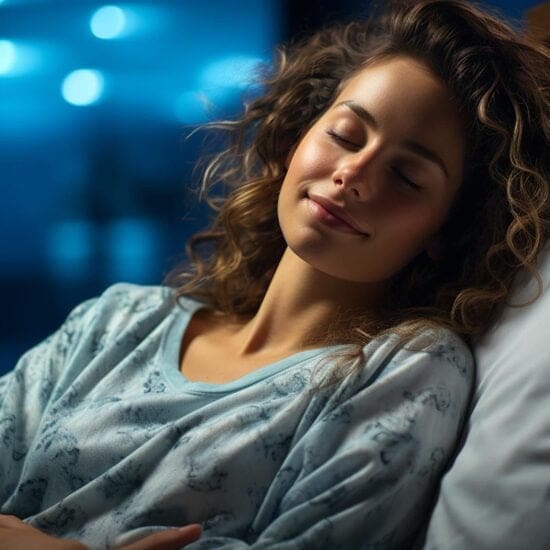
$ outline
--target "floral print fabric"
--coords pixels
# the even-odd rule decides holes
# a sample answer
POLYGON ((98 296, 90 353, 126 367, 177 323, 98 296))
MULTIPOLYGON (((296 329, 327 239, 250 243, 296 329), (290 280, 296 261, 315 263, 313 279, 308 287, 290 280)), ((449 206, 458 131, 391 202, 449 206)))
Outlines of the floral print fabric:
POLYGON ((108 548, 161 529, 198 522, 203 525, 203 537, 185 549, 409 548, 425 523, 442 473, 458 439, 473 381, 473 362, 469 351, 459 338, 445 329, 420 335, 403 347, 391 336, 375 340, 364 347, 362 368, 329 387, 318 387, 316 373, 324 371, 346 345, 303 351, 224 385, 187 381, 179 370, 179 351, 183 334, 192 314, 203 305, 191 299, 175 300, 171 288, 120 284, 75 308, 58 331, 22 357, 14 370, 0 379, 0 513, 16 515, 54 536, 77 538, 92 548, 108 548))

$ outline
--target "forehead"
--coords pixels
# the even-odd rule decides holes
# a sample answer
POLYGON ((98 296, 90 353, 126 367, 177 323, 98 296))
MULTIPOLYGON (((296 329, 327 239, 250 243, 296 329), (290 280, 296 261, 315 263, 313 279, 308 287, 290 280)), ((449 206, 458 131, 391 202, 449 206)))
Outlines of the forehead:
POLYGON ((364 101, 380 111, 379 116, 384 123, 384 117, 388 117, 388 123, 391 114, 400 115, 406 115, 404 122, 434 121, 441 118, 452 119, 454 123, 460 120, 457 104, 450 90, 443 81, 439 78, 422 62, 410 57, 399 56, 391 58, 379 60, 358 71, 349 79, 343 83, 335 103, 348 99, 352 99, 360 103, 364 101))

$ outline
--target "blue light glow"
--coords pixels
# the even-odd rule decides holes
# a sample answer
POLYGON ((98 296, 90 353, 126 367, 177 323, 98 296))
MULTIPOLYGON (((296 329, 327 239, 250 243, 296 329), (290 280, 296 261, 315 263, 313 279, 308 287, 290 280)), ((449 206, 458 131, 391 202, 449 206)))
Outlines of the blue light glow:
POLYGON ((104 80, 103 76, 99 71, 88 69, 81 69, 71 72, 64 80, 62 86, 62 94, 65 100, 69 103, 78 106, 83 106, 90 105, 98 101, 103 92, 104 86, 104 80))
POLYGON ((100 39, 112 39, 120 36, 125 31, 127 23, 127 18, 124 10, 117 6, 113 5, 109 5, 99 8, 93 15, 90 22, 90 27, 93 34, 100 39))
POLYGON ((0 75, 4 74, 8 74, 14 67, 16 62, 17 52, 16 48, 14 43, 8 40, 0 40, 0 75))
POLYGON ((156 274, 156 267, 160 262, 160 238, 156 224, 151 219, 143 218, 121 218, 114 221, 106 228, 103 241, 106 248, 105 252, 107 263, 107 279, 113 281, 128 280, 134 282, 144 282, 152 280, 156 274))
POLYGON ((26 75, 37 70, 43 65, 49 49, 42 44, 35 42, 27 42, 19 40, 10 40, 4 39, 0 41, 0 77, 17 77, 26 75))
POLYGON ((72 282, 86 279, 90 274, 94 237, 94 225, 87 220, 78 219, 61 221, 51 228, 46 239, 46 250, 47 264, 51 273, 56 279, 67 282, 72 282))
POLYGON ((193 91, 188 91, 181 94, 176 101, 175 110, 176 119, 180 122, 186 124, 196 124, 205 122, 208 118, 208 112, 211 107, 210 102, 204 93, 193 91))
POLYGON ((255 82, 258 70, 263 61, 261 58, 241 55, 229 57, 217 60, 207 65, 203 71, 200 78, 201 87, 205 89, 228 88, 236 88, 243 89, 249 86, 255 82))

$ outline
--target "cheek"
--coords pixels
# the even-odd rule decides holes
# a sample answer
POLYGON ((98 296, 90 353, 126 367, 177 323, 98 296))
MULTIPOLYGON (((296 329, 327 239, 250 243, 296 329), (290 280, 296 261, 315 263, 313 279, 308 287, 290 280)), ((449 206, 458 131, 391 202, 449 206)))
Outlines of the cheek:
POLYGON ((403 204, 393 210, 391 214, 380 220, 382 224, 393 220, 391 227, 387 227, 388 231, 386 238, 392 241, 394 249, 400 249, 405 252, 409 251, 413 256, 422 251, 428 241, 438 232, 445 218, 445 212, 431 208, 414 207, 413 205, 409 205, 403 204))
POLYGON ((288 172, 296 177, 303 176, 312 175, 324 172, 330 167, 332 161, 330 148, 325 146, 322 140, 318 138, 314 139, 305 139, 299 144, 291 158, 288 167, 288 172))

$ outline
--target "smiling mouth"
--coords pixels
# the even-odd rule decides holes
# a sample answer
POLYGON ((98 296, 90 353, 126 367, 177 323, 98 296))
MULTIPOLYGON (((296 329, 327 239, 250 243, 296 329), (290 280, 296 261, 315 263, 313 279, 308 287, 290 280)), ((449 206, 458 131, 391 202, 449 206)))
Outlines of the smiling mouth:
POLYGON ((309 209, 316 218, 325 225, 331 228, 341 232, 358 235, 365 237, 369 234, 360 231, 354 227, 345 220, 338 216, 336 212, 329 210, 330 206, 321 203, 314 198, 307 196, 307 202, 309 209))

